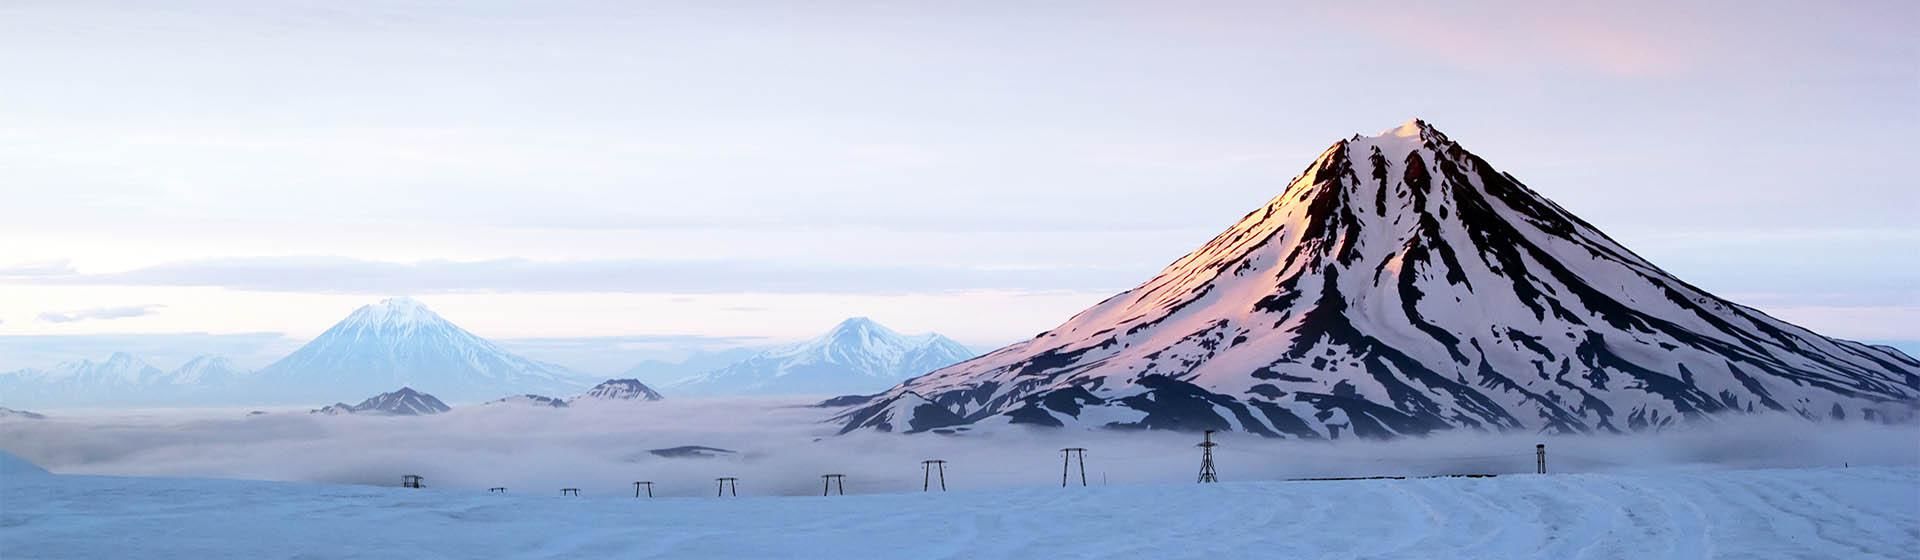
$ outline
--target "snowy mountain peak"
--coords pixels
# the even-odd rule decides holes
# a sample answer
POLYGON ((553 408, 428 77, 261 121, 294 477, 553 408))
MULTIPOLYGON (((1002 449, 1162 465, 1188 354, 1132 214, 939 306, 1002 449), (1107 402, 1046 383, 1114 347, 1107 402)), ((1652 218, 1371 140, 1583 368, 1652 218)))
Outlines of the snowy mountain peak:
POLYGON ((586 392, 567 401, 571 403, 577 403, 585 401, 655 401, 663 399, 660 394, 637 379, 609 379, 593 387, 586 392))
POLYGON ((866 316, 849 317, 837 324, 830 332, 835 333, 867 333, 871 332, 892 333, 892 331, 866 316))
POLYGON ((344 406, 339 403, 311 411, 316 414, 336 415, 341 414, 369 414, 405 416, 439 414, 452 409, 431 395, 419 392, 409 387, 403 387, 396 391, 380 394, 369 398, 356 405, 344 406))
POLYGON ((1421 138, 1426 131, 1430 129, 1429 125, 1424 121, 1418 118, 1412 118, 1395 127, 1387 130, 1376 136, 1381 137, 1414 138, 1421 138))
POLYGON ((243 373, 224 359, 208 356, 201 356, 172 371, 162 371, 130 353, 116 352, 102 361, 82 360, 62 363, 47 369, 27 369, 0 373, 0 395, 5 395, 11 404, 135 404, 164 403, 184 397, 207 394, 211 390, 209 385, 227 381, 243 373))
POLYGON ((59 364, 50 371, 44 373, 47 377, 71 380, 95 384, 140 384, 154 381, 164 376, 163 372, 134 355, 123 352, 114 352, 106 360, 97 362, 85 359, 59 364))
POLYGON ((866 317, 854 317, 845 320, 838 324, 826 335, 820 338, 832 346, 845 347, 885 344, 901 338, 899 334, 866 317))
POLYGON ((825 394, 870 393, 900 380, 970 358, 973 354, 963 346, 935 333, 915 336, 902 335, 866 317, 854 317, 842 321, 820 337, 763 352, 729 366, 675 383, 669 389, 678 394, 825 394))
POLYGON ((521 357, 465 330, 409 298, 392 298, 359 308, 300 349, 252 376, 257 391, 275 399, 306 398, 344 391, 375 391, 400 384, 423 387, 453 399, 475 401, 507 393, 572 393, 587 385, 585 378, 562 367, 521 357))
POLYGON ((408 297, 394 297, 381 300, 374 304, 365 305, 355 310, 343 323, 365 326, 405 327, 410 326, 429 326, 443 324, 446 320, 418 301, 408 297))
POLYGON ((176 384, 193 384, 227 380, 244 375, 245 371, 223 356, 211 355, 201 355, 195 357, 168 374, 169 382, 176 384))
POLYGON ((993 418, 1019 424, 1191 430, 1241 430, 1277 438, 1390 437, 1453 429, 1560 432, 1615 432, 1654 429, 1715 413, 1782 412, 1808 418, 1896 419, 1911 416, 1920 393, 1920 361, 1892 350, 1829 338, 1714 296, 1671 276, 1420 120, 1378 135, 1335 142, 1274 198, 1138 287, 1101 302, 1040 336, 905 382, 841 418, 850 427, 912 402, 915 393, 973 423, 993 418))

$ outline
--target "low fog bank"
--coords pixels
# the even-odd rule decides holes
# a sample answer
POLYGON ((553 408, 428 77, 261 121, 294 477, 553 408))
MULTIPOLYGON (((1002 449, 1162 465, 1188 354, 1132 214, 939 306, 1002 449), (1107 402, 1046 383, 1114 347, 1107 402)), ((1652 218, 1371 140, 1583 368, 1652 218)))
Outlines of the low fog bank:
MULTIPOLYGON (((716 476, 738 476, 741 495, 803 495, 820 493, 822 473, 845 473, 848 493, 920 491, 923 459, 945 459, 950 490, 1059 485, 1063 447, 1086 447, 1086 475, 1090 484, 1189 483, 1197 476, 1198 434, 1008 428, 958 436, 877 434, 833 435, 837 426, 821 423, 833 412, 782 399, 711 399, 556 409, 496 405, 465 407, 443 415, 420 417, 330 417, 287 411, 251 416, 239 411, 145 411, 129 414, 58 417, 45 420, 0 420, 0 447, 57 473, 254 479, 397 485, 402 474, 423 474, 429 487, 471 489, 504 486, 517 493, 556 493, 560 487, 576 487, 591 495, 631 495, 633 480, 652 480, 659 496, 711 496, 716 476), (739 451, 737 456, 709 459, 656 457, 647 450, 696 444, 739 451)), ((1460 432, 1390 441, 1309 442, 1268 440, 1245 434, 1216 434, 1216 461, 1222 481, 1324 477, 1531 473, 1536 442, 1547 444, 1550 472, 1867 465, 1920 465, 1920 426, 1807 421, 1778 416, 1733 417, 1653 434, 1562 436, 1460 432)), ((1071 483, 1080 484, 1076 462, 1071 483)))

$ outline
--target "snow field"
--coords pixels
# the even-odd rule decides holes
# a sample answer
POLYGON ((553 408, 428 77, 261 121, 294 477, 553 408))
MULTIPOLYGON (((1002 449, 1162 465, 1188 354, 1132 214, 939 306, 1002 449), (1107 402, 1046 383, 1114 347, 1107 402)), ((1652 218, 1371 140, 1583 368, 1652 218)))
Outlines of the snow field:
POLYGON ((0 558, 573 558, 599 556, 635 558, 1909 558, 1920 548, 1920 467, 1824 469, 1640 471, 1631 473, 1322 482, 1230 482, 1214 485, 1177 484, 802 497, 633 499, 630 494, 560 498, 555 491, 514 490, 505 496, 475 490, 395 488, 217 480, 62 476, 7 476, 0 484, 0 558))

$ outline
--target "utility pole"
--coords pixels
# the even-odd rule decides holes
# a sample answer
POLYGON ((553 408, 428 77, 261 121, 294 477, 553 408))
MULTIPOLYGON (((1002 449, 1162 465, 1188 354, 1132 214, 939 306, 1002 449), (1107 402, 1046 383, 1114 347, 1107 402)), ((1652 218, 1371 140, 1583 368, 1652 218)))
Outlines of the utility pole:
POLYGON ((1544 444, 1536 444, 1537 474, 1547 474, 1547 468, 1545 446, 1544 444))
POLYGON ((635 487, 635 497, 637 498, 641 497, 642 486, 644 486, 646 497, 651 498, 653 497, 652 488, 653 482, 649 481, 638 481, 633 483, 635 487))
POLYGON ((1213 448, 1219 445, 1211 441, 1211 436, 1216 430, 1205 430, 1203 434, 1203 442, 1196 445, 1203 449, 1201 464, 1198 479, 1198 483, 1218 483, 1213 456, 1213 448))
POLYGON ((1087 480, 1085 468, 1085 448, 1063 448, 1063 461, 1062 488, 1068 485, 1070 465, 1072 461, 1076 456, 1079 460, 1081 478, 1083 487, 1087 486, 1087 480))
POLYGON ((937 470, 939 479, 939 486, 943 492, 947 490, 944 479, 944 468, 945 460, 935 459, 923 461, 923 492, 930 491, 932 474, 937 470))
POLYGON ((826 474, 822 475, 823 481, 823 496, 829 495, 829 491, 837 482, 839 489, 839 494, 844 496, 844 480, 845 474, 826 474))
POLYGON ((737 497, 737 477, 722 477, 716 479, 718 483, 718 487, 716 496, 722 496, 727 494, 730 489, 731 495, 737 497))

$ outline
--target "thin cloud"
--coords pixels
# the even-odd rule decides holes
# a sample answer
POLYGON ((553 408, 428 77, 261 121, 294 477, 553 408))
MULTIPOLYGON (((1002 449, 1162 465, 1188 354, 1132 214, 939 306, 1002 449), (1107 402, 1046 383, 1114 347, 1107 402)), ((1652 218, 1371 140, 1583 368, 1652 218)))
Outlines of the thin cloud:
POLYGON ((256 291, 353 294, 510 292, 579 293, 833 293, 878 294, 929 293, 987 290, 1118 290, 1146 276, 1145 271, 1086 267, 994 269, 964 267, 873 264, 816 264, 744 260, 617 260, 539 261, 517 258, 471 261, 380 262, 340 257, 247 257, 175 262, 117 273, 67 275, 34 279, 34 283, 80 285, 194 286, 256 291))
POLYGON ((108 320, 143 316, 152 314, 165 306, 157 304, 144 304, 140 305, 96 308, 72 311, 54 311, 44 312, 38 315, 38 320, 51 323, 66 323, 93 320, 108 320))
POLYGON ((0 265, 0 280, 19 279, 27 280, 67 276, 75 274, 76 270, 68 262, 62 260, 19 263, 0 265))

